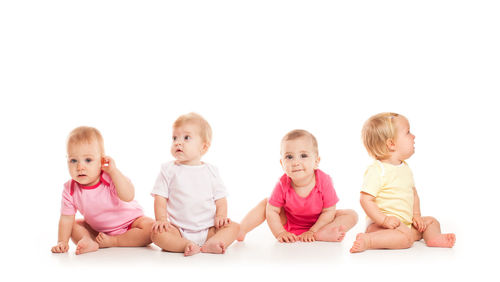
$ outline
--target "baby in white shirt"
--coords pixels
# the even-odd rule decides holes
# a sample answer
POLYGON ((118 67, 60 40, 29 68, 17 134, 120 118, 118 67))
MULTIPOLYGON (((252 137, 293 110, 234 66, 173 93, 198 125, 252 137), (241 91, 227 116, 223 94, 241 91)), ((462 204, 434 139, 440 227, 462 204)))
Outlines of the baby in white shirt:
POLYGON ((235 239, 239 231, 239 225, 227 218, 227 210, 226 189, 215 166, 201 162, 201 158, 208 150, 211 140, 211 128, 207 121, 195 112, 180 116, 173 124, 173 140, 171 151, 176 160, 163 164, 152 193, 155 198, 155 212, 156 222, 153 227, 152 241, 164 250, 171 252, 183 252, 186 257, 200 252, 222 254, 235 239))

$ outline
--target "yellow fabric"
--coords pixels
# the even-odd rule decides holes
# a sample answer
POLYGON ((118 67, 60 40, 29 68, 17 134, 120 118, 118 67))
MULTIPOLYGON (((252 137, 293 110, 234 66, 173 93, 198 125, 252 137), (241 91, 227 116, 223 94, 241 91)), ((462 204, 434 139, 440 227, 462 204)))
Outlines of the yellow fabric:
POLYGON ((401 222, 411 228, 413 216, 414 193, 413 192, 414 183, 412 171, 405 162, 398 166, 393 165, 381 162, 377 160, 371 165, 367 169, 364 175, 363 185, 361 191, 371 195, 375 197, 375 201, 381 212, 387 215, 394 216, 401 220, 401 222))

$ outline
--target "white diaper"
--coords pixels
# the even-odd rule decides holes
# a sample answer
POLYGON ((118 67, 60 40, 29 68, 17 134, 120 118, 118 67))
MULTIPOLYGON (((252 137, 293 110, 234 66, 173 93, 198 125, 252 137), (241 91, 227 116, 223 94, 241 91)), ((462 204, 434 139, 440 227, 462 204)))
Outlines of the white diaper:
POLYGON ((193 231, 187 230, 180 228, 178 228, 182 236, 182 237, 195 243, 200 246, 201 246, 206 242, 209 229, 208 228, 200 231, 193 231))

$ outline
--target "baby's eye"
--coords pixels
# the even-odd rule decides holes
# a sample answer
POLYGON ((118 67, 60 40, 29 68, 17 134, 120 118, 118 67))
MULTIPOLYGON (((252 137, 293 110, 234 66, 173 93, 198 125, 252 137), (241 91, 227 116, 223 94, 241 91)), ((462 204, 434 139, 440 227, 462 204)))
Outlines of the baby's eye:
POLYGON ((185 136, 184 139, 185 140, 187 141, 191 139, 192 138, 188 135, 189 136, 185 136))
POLYGON ((75 159, 70 159, 70 161, 69 162, 73 164, 77 163, 77 160, 75 159))
POLYGON ((302 155, 301 153, 301 158, 308 158, 308 154, 303 153, 302 155))
POLYGON ((91 158, 87 158, 85 159, 86 163, 88 163, 92 162, 92 159, 91 158))
POLYGON ((176 141, 177 137, 175 136, 173 136, 172 139, 174 141, 176 141))
POLYGON ((294 159, 293 158, 293 156, 291 155, 287 155, 286 154, 285 159, 290 160, 294 159))

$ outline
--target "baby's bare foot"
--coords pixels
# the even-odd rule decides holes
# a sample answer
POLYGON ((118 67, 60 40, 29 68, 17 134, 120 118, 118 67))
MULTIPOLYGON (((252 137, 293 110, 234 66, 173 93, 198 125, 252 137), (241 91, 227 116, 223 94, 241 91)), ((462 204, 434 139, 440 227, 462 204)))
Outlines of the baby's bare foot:
POLYGON ((223 242, 206 242, 201 248, 201 252, 206 253, 220 254, 224 254, 225 252, 225 247, 223 242))
POLYGON ((99 244, 99 248, 105 248, 110 247, 117 246, 117 238, 114 236, 110 236, 100 232, 96 238, 97 243, 99 244))
POLYGON ((339 242, 341 242, 344 238, 346 233, 345 231, 345 227, 341 225, 339 226, 335 226, 327 225, 318 231, 314 236, 317 241, 339 242))
POLYGON ((351 254, 352 253, 362 252, 369 248, 369 238, 367 234, 363 233, 359 233, 356 237, 356 241, 354 242, 352 247, 350 250, 351 254))
POLYGON ((196 254, 200 252, 200 247, 196 244, 193 242, 191 242, 186 245, 184 252, 184 256, 191 256, 196 254))
POLYGON ((85 253, 97 251, 99 248, 99 247, 98 243, 89 238, 83 238, 77 243, 76 250, 76 255, 84 254, 85 253))
POLYGON ((456 239, 455 234, 451 233, 449 234, 442 234, 438 236, 427 241, 426 242, 427 246, 432 247, 439 247, 450 248, 454 246, 456 239))

